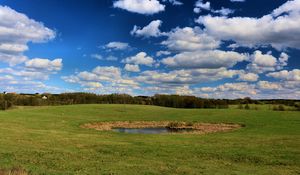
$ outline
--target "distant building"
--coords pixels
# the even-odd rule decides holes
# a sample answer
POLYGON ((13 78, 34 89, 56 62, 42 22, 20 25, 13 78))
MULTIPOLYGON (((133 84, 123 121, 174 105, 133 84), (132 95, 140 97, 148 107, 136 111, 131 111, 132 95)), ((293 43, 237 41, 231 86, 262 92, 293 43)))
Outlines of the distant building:
POLYGON ((43 100, 47 100, 49 98, 47 96, 43 96, 42 98, 43 100))

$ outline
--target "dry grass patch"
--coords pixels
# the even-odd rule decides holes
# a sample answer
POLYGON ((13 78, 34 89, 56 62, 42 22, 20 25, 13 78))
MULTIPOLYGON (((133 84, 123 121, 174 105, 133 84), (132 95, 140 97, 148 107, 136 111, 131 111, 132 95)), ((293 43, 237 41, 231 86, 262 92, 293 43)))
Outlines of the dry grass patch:
POLYGON ((7 169, 0 169, 0 175, 29 175, 24 169, 16 167, 17 168, 7 169))
POLYGON ((224 132, 240 128, 242 127, 242 125, 236 124, 229 124, 221 123, 217 124, 209 123, 199 123, 185 122, 163 121, 117 121, 113 122, 101 122, 91 123, 85 124, 80 127, 85 128, 93 129, 101 131, 109 131, 113 129, 114 128, 160 128, 162 127, 174 129, 191 129, 194 131, 188 133, 202 134, 218 132, 224 132))

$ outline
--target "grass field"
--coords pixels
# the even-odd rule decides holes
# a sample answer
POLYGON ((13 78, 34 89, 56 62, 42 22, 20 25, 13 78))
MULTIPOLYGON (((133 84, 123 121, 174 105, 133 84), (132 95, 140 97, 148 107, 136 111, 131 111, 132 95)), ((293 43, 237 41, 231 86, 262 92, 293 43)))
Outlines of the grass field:
POLYGON ((238 175, 251 174, 283 174, 300 174, 300 113, 291 111, 249 110, 239 110, 235 108, 227 109, 178 109, 150 106, 128 105, 75 105, 71 106, 39 107, 22 108, 6 111, 0 111, 0 169, 7 169, 20 166, 31 174, 59 174, 63 175, 72 174, 190 174, 234 174, 238 175), (232 123, 245 124, 245 127, 235 131, 202 135, 176 134, 145 135, 139 134, 128 134, 105 131, 104 132, 78 127, 83 123, 100 121, 124 121, 127 120, 135 121, 139 120, 152 121, 166 120, 175 121, 192 121, 218 123, 232 123))

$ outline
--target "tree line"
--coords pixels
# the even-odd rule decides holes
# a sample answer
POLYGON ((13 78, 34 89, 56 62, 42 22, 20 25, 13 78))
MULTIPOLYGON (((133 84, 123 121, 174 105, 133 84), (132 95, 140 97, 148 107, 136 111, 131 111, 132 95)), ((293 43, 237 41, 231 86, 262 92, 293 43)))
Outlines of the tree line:
POLYGON ((206 99, 193 96, 167 95, 157 94, 153 96, 132 96, 125 94, 116 94, 102 95, 90 93, 85 93, 79 92, 77 93, 48 94, 15 94, 11 93, 7 94, 0 94, 0 109, 4 110, 9 108, 13 106, 35 106, 58 105, 87 104, 133 104, 154 105, 167 107, 182 108, 228 108, 229 105, 248 104, 281 104, 298 107, 300 110, 299 101, 295 100, 254 100, 250 98, 236 99, 232 100, 226 99, 206 99))

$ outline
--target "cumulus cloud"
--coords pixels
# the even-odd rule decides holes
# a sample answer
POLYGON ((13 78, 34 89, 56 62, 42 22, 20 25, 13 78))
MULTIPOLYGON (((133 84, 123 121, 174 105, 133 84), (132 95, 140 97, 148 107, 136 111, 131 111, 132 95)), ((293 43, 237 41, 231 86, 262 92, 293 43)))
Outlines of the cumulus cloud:
POLYGON ((238 80, 243 81, 254 82, 258 80, 259 76, 257 74, 253 73, 249 73, 241 72, 239 75, 238 80))
POLYGON ((188 51, 205 50, 218 48, 221 42, 208 35, 204 32, 198 27, 193 28, 189 27, 184 27, 186 28, 176 28, 167 34, 168 38, 160 44, 167 46, 170 50, 177 51, 188 51))
POLYGON ((162 22, 161 20, 155 20, 153 21, 152 21, 146 26, 142 28, 138 26, 135 25, 131 32, 130 31, 131 35, 132 35, 140 37, 157 37, 161 35, 162 35, 162 34, 159 28, 161 26, 162 22))
POLYGON ((260 81, 257 83, 257 87, 260 89, 265 90, 278 90, 282 88, 282 86, 280 84, 266 81, 260 81))
POLYGON ((216 68, 227 67, 228 68, 233 66, 237 63, 242 61, 247 60, 247 55, 238 53, 238 52, 227 51, 215 50, 209 50, 207 51, 183 52, 176 55, 175 56, 166 58, 162 60, 162 63, 168 66, 168 67, 177 68, 209 68, 211 69, 216 68))
POLYGON ((118 8, 120 8, 128 11, 131 12, 148 15, 152 15, 153 14, 158 13, 165 10, 165 5, 159 4, 161 3, 157 0, 118 0, 113 3, 113 7, 118 8))
POLYGON ((130 45, 127 43, 115 41, 116 42, 110 42, 103 47, 105 48, 113 50, 125 50, 130 48, 130 45))
POLYGON ((30 60, 29 60, 25 62, 25 67, 31 70, 36 70, 49 71, 49 72, 53 71, 57 71, 61 70, 63 65, 62 63, 62 59, 59 58, 57 59, 52 60, 52 61, 48 59, 35 58, 30 60))
POLYGON ((204 69, 178 70, 174 70, 169 72, 151 71, 146 71, 142 72, 139 76, 135 77, 136 80, 143 83, 154 85, 161 87, 171 87, 183 85, 187 85, 196 84, 204 82, 213 81, 219 80, 225 78, 231 78, 236 75, 238 75, 238 71, 232 70, 228 70, 224 68, 220 68, 218 69, 204 69))
POLYGON ((156 51, 156 56, 159 57, 165 55, 169 55, 172 53, 169 51, 158 51, 157 53, 156 51))
POLYGON ((46 27, 41 23, 29 18, 24 14, 17 12, 9 7, 0 5, 0 61, 8 63, 12 66, 25 62, 28 58, 22 54, 28 50, 27 43, 31 42, 36 43, 45 42, 50 40, 55 37, 55 32, 52 30, 46 27))
POLYGON ((78 84, 82 86, 83 90, 87 91, 91 91, 101 93, 131 93, 133 89, 137 89, 139 88, 139 84, 133 80, 123 76, 120 68, 112 66, 97 66, 91 71, 85 71, 77 73, 74 75, 60 77, 66 82, 71 83, 78 84))
POLYGON ((270 54, 262 54, 262 52, 258 50, 257 49, 250 57, 250 62, 252 62, 247 65, 247 69, 253 72, 258 73, 262 73, 270 71, 274 71, 282 68, 287 65, 288 58, 289 56, 285 53, 283 52, 278 59, 273 56, 270 54))
POLYGON ((223 16, 228 16, 230 14, 234 13, 234 10, 227 8, 222 7, 221 9, 217 10, 211 10, 213 13, 222 15, 223 16))
POLYGON ((217 10, 212 9, 211 6, 210 2, 208 1, 204 3, 203 0, 198 0, 197 2, 196 0, 194 11, 193 9, 194 13, 199 13, 203 10, 209 11, 215 14, 219 14, 225 16, 229 15, 230 14, 234 13, 234 10, 227 8, 222 7, 221 9, 217 10))
POLYGON ((217 98, 227 98, 225 99, 232 98, 230 99, 238 98, 242 98, 251 96, 255 96, 257 94, 257 90, 255 89, 255 85, 246 83, 247 82, 241 82, 239 83, 227 83, 214 87, 209 87, 195 88, 194 92, 200 96, 204 97, 217 98))
MULTIPOLYGON (((47 85, 42 82, 38 81, 33 81, 20 79, 13 77, 15 78, 9 79, 4 80, 6 81, 0 81, 1 90, 3 91, 21 93, 34 93, 32 92, 38 93, 42 93, 49 92, 56 93, 67 92, 71 91, 71 90, 47 85)), ((0 74, 0 80, 2 79, 0 74)))
POLYGON ((299 83, 300 79, 300 69, 294 69, 290 71, 284 70, 277 72, 268 73, 267 76, 282 80, 293 81, 298 81, 299 83))
POLYGON ((196 13, 200 13, 202 9, 203 10, 210 10, 211 8, 210 2, 208 1, 204 3, 203 0, 197 0, 195 4, 194 12, 196 13))
POLYGON ((269 54, 262 54, 262 52, 257 50, 252 54, 250 58, 251 62, 251 63, 247 65, 247 69, 248 69, 253 72, 262 73, 268 71, 274 71, 276 66, 277 60, 275 57, 269 54))
POLYGON ((151 67, 155 62, 153 58, 149 56, 144 52, 139 52, 137 55, 130 57, 127 58, 122 60, 123 63, 133 64, 140 65, 144 65, 149 66, 151 67))
POLYGON ((273 11, 272 13, 264 16, 260 18, 244 17, 235 17, 229 18, 224 16, 220 17, 217 16, 213 17, 209 15, 207 16, 201 16, 195 21, 204 25, 206 31, 211 35, 219 39, 224 40, 234 40, 238 45, 243 46, 251 47, 262 46, 266 46, 270 45, 275 48, 279 50, 289 47, 294 48, 300 49, 300 0, 295 0, 293 1, 289 1, 273 11))
POLYGON ((21 67, 18 67, 16 68, 1 68, 0 70, 0 74, 9 75, 14 76, 12 77, 17 77, 22 78, 23 82, 25 80, 47 80, 51 74, 54 74, 58 72, 54 70, 51 71, 47 69, 28 68, 21 67))
POLYGON ((138 65, 126 64, 124 68, 126 71, 131 72, 140 72, 140 69, 138 65))

